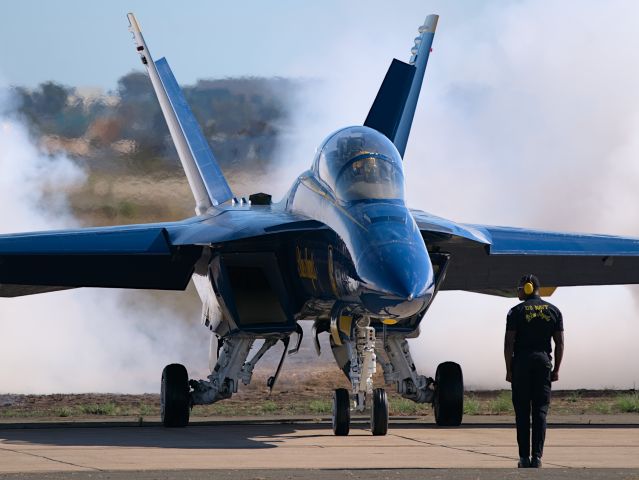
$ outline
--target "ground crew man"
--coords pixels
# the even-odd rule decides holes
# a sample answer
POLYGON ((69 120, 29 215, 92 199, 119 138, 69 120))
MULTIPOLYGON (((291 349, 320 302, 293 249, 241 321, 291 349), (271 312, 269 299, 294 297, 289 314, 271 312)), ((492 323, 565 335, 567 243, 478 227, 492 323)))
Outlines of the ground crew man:
POLYGON ((518 297, 522 302, 510 310, 507 316, 507 322, 504 351, 507 375, 506 380, 512 383, 512 400, 516 416, 517 438, 520 459, 518 464, 520 468, 541 468, 546 426, 546 417, 550 402, 551 382, 558 380, 560 367, 564 351, 563 322, 561 312, 553 305, 541 299, 539 295, 540 282, 534 274, 523 275, 518 285, 518 297), (551 352, 551 337, 555 344, 555 361, 553 370, 551 352), (531 452, 530 429, 531 412, 532 414, 532 452, 531 452))

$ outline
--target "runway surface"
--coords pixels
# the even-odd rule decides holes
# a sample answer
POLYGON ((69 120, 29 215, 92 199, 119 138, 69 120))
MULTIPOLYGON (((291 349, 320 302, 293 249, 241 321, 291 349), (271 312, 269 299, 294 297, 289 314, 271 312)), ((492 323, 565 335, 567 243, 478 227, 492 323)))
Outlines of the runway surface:
MULTIPOLYGON (((495 471, 475 469, 513 469, 517 456, 514 427, 498 424, 477 424, 447 429, 421 424, 392 424, 388 436, 374 437, 364 428, 353 428, 349 437, 334 437, 328 424, 253 424, 211 424, 180 429, 165 429, 159 426, 137 427, 114 427, 107 424, 93 427, 8 429, 0 426, 0 474, 21 473, 20 478, 61 478, 61 473, 78 472, 72 478, 124 478, 116 472, 139 471, 134 478, 205 478, 204 471, 216 470, 216 478, 334 478, 335 470, 353 470, 349 478, 414 478, 414 469, 469 469, 455 471, 454 478, 496 478, 495 471), (44 472, 60 472, 43 476, 44 472)), ((550 478, 562 478, 563 469, 612 469, 600 477, 597 470, 579 473, 586 478, 638 478, 639 470, 639 425, 563 425, 548 428, 544 468, 557 469, 550 478)), ((445 470, 429 471, 428 478, 448 478, 445 470)))

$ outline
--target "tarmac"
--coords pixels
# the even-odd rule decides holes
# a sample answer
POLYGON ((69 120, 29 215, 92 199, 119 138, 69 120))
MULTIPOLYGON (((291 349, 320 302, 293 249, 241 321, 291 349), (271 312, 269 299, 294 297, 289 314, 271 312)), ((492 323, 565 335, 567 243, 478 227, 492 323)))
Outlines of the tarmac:
MULTIPOLYGON (((441 428, 418 419, 393 420, 387 436, 372 436, 364 422, 353 425, 349 437, 334 437, 328 422, 304 418, 290 419, 220 419, 196 422, 184 429, 166 429, 153 422, 90 422, 61 424, 46 422, 27 423, 3 422, 0 426, 0 478, 93 478, 135 478, 139 479, 164 478, 268 479, 273 478, 364 478, 372 480, 386 478, 517 478, 534 473, 515 469, 517 457, 515 431, 510 418, 469 417, 463 426, 455 428, 441 428)), ((544 457, 544 478, 608 478, 639 479, 639 415, 557 419, 549 426, 544 457)))

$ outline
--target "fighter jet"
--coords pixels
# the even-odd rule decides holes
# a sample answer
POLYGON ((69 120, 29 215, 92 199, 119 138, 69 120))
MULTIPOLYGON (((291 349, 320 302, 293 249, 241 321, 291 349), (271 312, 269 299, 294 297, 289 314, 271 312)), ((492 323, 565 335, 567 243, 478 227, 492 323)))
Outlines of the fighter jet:
POLYGON ((438 365, 433 379, 417 371, 406 339, 419 336, 421 323, 440 290, 456 290, 515 297, 519 277, 533 271, 543 282, 542 294, 551 294, 558 286, 639 284, 639 239, 463 224, 410 208, 405 204, 403 159, 439 16, 431 14, 419 28, 408 63, 394 59, 362 125, 349 126, 329 134, 320 144, 308 170, 299 175, 284 198, 275 204, 264 192, 238 199, 234 196, 165 58, 154 60, 133 14, 129 14, 130 30, 161 107, 194 198, 196 216, 177 222, 0 235, 0 297, 11 297, 82 287, 183 290, 192 279, 202 303, 202 323, 218 344, 212 351, 210 376, 201 380, 190 379, 184 365, 167 365, 161 375, 161 418, 166 427, 182 427, 188 424, 191 407, 227 399, 251 381, 254 368, 266 351, 281 342, 284 347, 278 368, 267 384, 273 389, 284 359, 298 350, 304 334, 300 322, 312 322, 313 342, 319 354, 319 335, 327 334, 336 363, 351 382, 351 390, 337 388, 333 394, 332 422, 335 435, 348 435, 351 413, 369 412, 372 435, 387 434, 389 417, 386 391, 372 382, 378 364, 382 368, 384 381, 405 398, 433 405, 437 425, 454 427, 462 422, 464 386, 461 366, 450 361, 438 365), (260 349, 251 349, 257 340, 263 340, 260 349))

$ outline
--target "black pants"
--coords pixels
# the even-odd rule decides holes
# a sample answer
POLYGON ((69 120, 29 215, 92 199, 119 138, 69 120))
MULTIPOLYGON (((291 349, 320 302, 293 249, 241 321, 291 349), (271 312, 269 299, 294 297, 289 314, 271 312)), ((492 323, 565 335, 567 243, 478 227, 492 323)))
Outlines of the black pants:
POLYGON ((545 438, 546 424, 546 417, 550 403, 551 391, 551 370, 552 366, 550 356, 545 352, 528 352, 517 354, 513 360, 512 399, 516 415, 517 437, 520 457, 528 457, 531 453, 530 430, 530 421, 532 412, 532 456, 542 457, 545 438))

